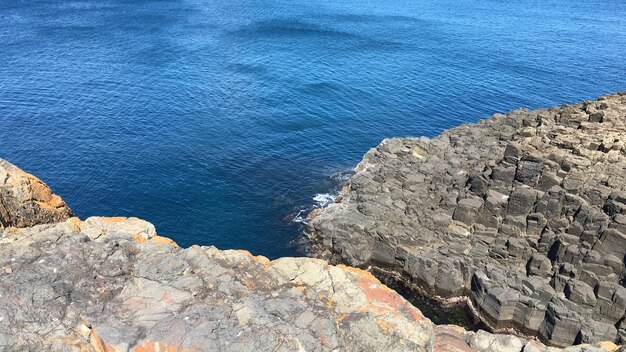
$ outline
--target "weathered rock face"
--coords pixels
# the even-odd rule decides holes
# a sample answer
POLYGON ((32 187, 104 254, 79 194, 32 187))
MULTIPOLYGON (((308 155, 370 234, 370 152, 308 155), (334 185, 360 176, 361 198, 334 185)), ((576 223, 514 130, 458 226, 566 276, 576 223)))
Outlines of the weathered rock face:
POLYGON ((7 227, 26 227, 38 224, 59 222, 67 219, 73 216, 72 211, 58 195, 53 194, 47 185, 35 177, 23 171, 5 160, 0 159, 0 229, 7 227))
POLYGON ((595 101, 537 111, 519 110, 447 131, 434 139, 420 138, 388 139, 367 153, 348 184, 349 188, 338 201, 310 221, 307 231, 315 255, 361 268, 371 265, 391 271, 429 294, 447 298, 467 295, 480 315, 495 328, 514 328, 524 333, 535 334, 551 344, 560 345, 606 340, 623 342, 626 338, 626 290, 624 286, 626 245, 626 93, 603 96, 595 101))
POLYGON ((169 241, 156 236, 153 225, 137 219, 112 218, 91 218, 82 223, 75 218, 66 222, 9 232, 0 250, 2 273, 0 280, 0 347, 30 350, 78 350, 82 347, 115 351, 136 350, 184 350, 280 351, 363 350, 423 350, 432 343, 432 325, 413 307, 364 271, 330 266, 322 260, 287 258, 272 262, 262 257, 254 257, 243 251, 220 251, 212 247, 179 248, 169 241))
MULTIPOLYGON (((285 258, 273 261, 241 251, 221 251, 213 247, 180 248, 171 240, 157 235, 153 225, 137 218, 90 218, 84 221, 72 217, 69 208, 40 181, 5 162, 1 162, 2 228, 0 232, 0 351, 93 351, 100 352, 133 351, 137 352, 190 351, 326 351, 538 352, 559 351, 528 339, 507 335, 496 335, 481 331, 474 333, 452 326, 436 326, 394 291, 383 285, 367 271, 343 266, 333 266, 322 260, 307 258, 285 258)), ((566 296, 592 306, 612 291, 603 287, 597 293, 572 280, 563 283, 566 296)), ((609 342, 565 348, 566 352, 624 352, 624 348, 609 342)), ((560 321, 570 313, 557 307, 551 311, 553 321, 560 321)), ((538 258, 535 266, 541 273, 544 269, 543 258, 538 258)))
MULTIPOLYGON (((342 266, 332 266, 319 259, 287 258, 272 261, 241 251, 220 251, 213 247, 178 248, 171 240, 157 236, 153 225, 135 218, 90 218, 83 222, 74 217, 66 222, 5 231, 0 249, 0 351, 346 351, 552 351, 539 343, 512 336, 468 332, 454 326, 435 326, 403 298, 383 285, 366 271, 342 266)), ((618 346, 606 343, 593 346, 573 347, 566 351, 618 351, 618 346)))

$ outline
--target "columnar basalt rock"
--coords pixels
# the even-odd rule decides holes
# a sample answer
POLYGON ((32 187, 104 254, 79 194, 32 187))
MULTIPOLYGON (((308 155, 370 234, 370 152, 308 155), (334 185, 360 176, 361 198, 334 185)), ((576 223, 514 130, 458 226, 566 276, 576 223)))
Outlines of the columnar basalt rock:
POLYGON ((8 227, 25 227, 37 224, 60 222, 73 216, 72 211, 59 196, 53 193, 47 185, 37 178, 23 171, 7 161, 0 159, 0 229, 8 227))
POLYGON ((536 335, 548 343, 560 346, 605 340, 620 342, 626 341, 626 290, 624 286, 626 245, 626 93, 618 93, 582 103, 534 111, 518 110, 446 131, 435 138, 408 138, 388 139, 367 153, 348 183, 349 188, 339 199, 310 221, 307 230, 314 254, 332 261, 360 267, 375 266, 389 270, 429 295, 444 298, 468 296, 480 316, 495 329, 513 328, 525 334, 536 335))

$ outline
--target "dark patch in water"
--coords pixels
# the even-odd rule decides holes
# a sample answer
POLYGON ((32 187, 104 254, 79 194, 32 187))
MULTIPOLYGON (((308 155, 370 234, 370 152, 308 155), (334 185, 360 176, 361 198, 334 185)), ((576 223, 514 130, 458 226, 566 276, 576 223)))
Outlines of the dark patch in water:
POLYGON ((361 39, 362 36, 343 31, 341 31, 319 25, 296 20, 284 19, 274 19, 270 20, 259 21, 238 31, 239 33, 252 34, 281 37, 290 36, 318 36, 348 39, 361 39))
POLYGON ((282 40, 290 38, 315 39, 326 40, 325 45, 332 47, 336 40, 352 42, 357 45, 372 49, 387 49, 396 47, 400 48, 401 43, 395 42, 357 34, 327 26, 302 21, 293 19, 273 19, 267 20, 259 21, 235 31, 231 34, 238 35, 249 36, 254 38, 263 37, 274 38, 282 40))
POLYGON ((397 15, 381 16, 374 15, 352 14, 339 14, 341 15, 327 16, 322 16, 325 18, 329 18, 341 21, 347 21, 359 23, 373 23, 394 21, 395 22, 426 23, 426 21, 417 18, 406 16, 397 15))
POLYGON ((261 65, 254 64, 238 63, 234 63, 229 65, 228 64, 228 68, 235 72, 246 74, 263 75, 267 74, 267 68, 261 65))

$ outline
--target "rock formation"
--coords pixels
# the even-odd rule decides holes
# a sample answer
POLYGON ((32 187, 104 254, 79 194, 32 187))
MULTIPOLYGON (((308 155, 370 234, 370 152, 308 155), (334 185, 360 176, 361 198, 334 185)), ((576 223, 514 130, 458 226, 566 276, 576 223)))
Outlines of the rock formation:
POLYGON ((88 346, 97 351, 156 350, 254 351, 389 350, 422 350, 432 343, 433 327, 416 309, 364 271, 331 266, 321 260, 288 258, 272 261, 241 251, 220 251, 213 247, 178 248, 173 242, 157 236, 151 224, 135 218, 90 218, 83 222, 75 218, 62 223, 9 231, 0 250, 3 274, 0 278, 0 347, 29 350, 79 350, 88 346))
MULTIPOLYGON (((111 218, 93 217, 82 221, 70 215, 69 208, 40 181, 7 163, 2 163, 4 185, 0 194, 4 229, 0 229, 0 351, 87 351, 104 352, 127 351, 144 352, 207 351, 318 351, 541 352, 624 352, 624 348, 608 342, 570 347, 562 350, 547 347, 539 342, 516 336, 467 331, 455 326, 436 326, 400 295, 383 285, 367 271, 339 265, 333 266, 322 260, 310 258, 284 258, 273 261, 238 250, 221 251, 213 247, 179 248, 173 241, 157 235, 154 225, 136 218, 111 218)), ((568 280, 567 297, 591 297, 568 280)), ((487 296, 494 291, 488 280, 500 283, 491 276, 480 282, 487 296)), ((617 205, 621 198, 612 197, 617 205)))
MULTIPOLYGON (((90 218, 85 221, 72 218, 65 222, 5 231, 0 243, 0 351, 155 351, 434 351, 527 352, 554 351, 537 342, 513 336, 468 332, 453 326, 435 326, 403 298, 382 284, 367 271, 341 266, 332 266, 321 260, 308 258, 284 258, 273 261, 238 250, 221 251, 213 247, 178 248, 171 240, 157 236, 153 224, 134 218, 90 218)), ((578 352, 622 351, 613 343, 571 347, 565 351, 578 352)))
POLYGON ((495 329, 513 328, 522 333, 536 336, 550 344, 560 346, 605 340, 620 342, 626 341, 626 290, 624 286, 626 245, 626 92, 578 104, 533 111, 518 110, 446 131, 435 138, 410 138, 388 139, 367 153, 340 199, 311 220, 307 229, 313 253, 330 261, 360 267, 372 266, 389 272, 427 294, 441 298, 467 297, 480 316, 495 329))
POLYGON ((7 227, 25 227, 37 224, 51 223, 65 220, 73 216, 72 211, 58 195, 53 194, 47 185, 35 177, 23 171, 5 160, 0 159, 0 229, 7 227))

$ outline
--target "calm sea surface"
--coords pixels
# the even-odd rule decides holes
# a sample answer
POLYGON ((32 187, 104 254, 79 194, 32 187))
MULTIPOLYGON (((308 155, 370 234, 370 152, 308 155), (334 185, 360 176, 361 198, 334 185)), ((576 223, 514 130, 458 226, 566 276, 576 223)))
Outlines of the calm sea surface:
POLYGON ((137 216, 153 222, 161 234, 169 236, 181 245, 212 244, 222 248, 242 248, 271 257, 298 254, 292 240, 298 236, 298 224, 291 221, 299 211, 322 201, 367 150, 386 137, 434 135, 447 128, 518 107, 541 107, 593 98, 601 94, 626 89, 626 2, 622 0, 583 1, 485 0, 372 0, 354 1, 250 0, 130 1, 0 0, 0 156, 45 180, 82 218, 93 215, 137 216))

